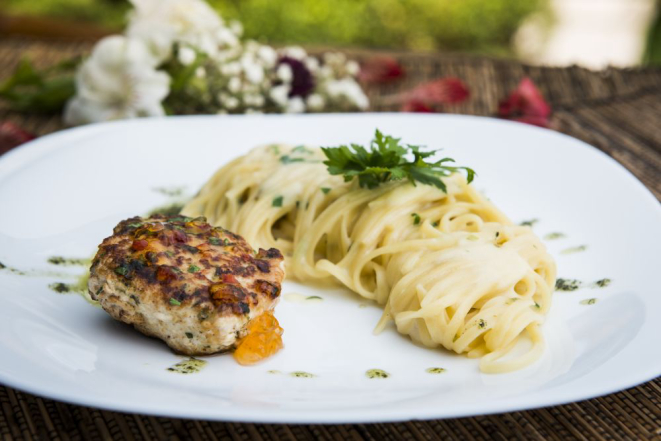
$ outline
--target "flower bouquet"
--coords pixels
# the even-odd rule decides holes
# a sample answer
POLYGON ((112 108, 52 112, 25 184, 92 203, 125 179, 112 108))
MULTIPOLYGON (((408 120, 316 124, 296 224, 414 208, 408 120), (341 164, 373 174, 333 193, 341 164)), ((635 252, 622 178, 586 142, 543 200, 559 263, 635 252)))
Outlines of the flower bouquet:
POLYGON ((370 104, 357 80, 359 65, 339 53, 326 53, 320 58, 311 57, 301 47, 287 47, 279 49, 253 41, 242 40, 240 22, 226 23, 204 0, 130 0, 133 6, 124 35, 109 36, 99 41, 88 58, 81 62, 73 60, 54 67, 46 72, 36 72, 27 61, 22 63, 14 76, 0 88, 0 96, 19 109, 44 112, 63 111, 65 123, 73 125, 117 119, 170 114, 286 113, 346 111, 365 110, 370 104))

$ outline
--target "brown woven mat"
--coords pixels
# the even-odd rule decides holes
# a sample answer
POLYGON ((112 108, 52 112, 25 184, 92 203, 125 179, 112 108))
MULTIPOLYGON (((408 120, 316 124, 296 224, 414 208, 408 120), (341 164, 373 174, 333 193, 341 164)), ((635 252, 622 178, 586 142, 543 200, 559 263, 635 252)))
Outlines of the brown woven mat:
MULTIPOLYGON (((353 425, 273 425, 222 423, 152 417, 105 411, 52 401, 0 386, 0 436, 3 440, 24 439, 95 439, 296 440, 445 440, 568 439, 661 440, 661 378, 635 388, 583 402, 536 410, 470 418, 383 424, 353 425)), ((595 72, 576 67, 560 68, 529 67, 516 62, 464 56, 401 53, 396 55, 407 69, 407 78, 399 84, 368 90, 375 110, 398 110, 380 104, 381 97, 426 80, 444 76, 458 76, 469 85, 472 95, 468 102, 446 108, 448 112, 491 116, 497 107, 497 102, 514 88, 523 75, 530 76, 548 99, 554 111, 553 127, 596 146, 620 162, 643 182, 657 197, 661 199, 661 69, 630 70, 612 69, 595 72)), ((15 38, 0 39, 0 80, 8 76, 21 56, 29 56, 39 65, 47 65, 89 49, 89 43, 44 42, 15 38)), ((63 128, 59 119, 12 113, 0 106, 0 121, 11 120, 35 134, 42 135, 63 128)), ((362 58, 374 53, 352 50, 351 55, 362 58)))

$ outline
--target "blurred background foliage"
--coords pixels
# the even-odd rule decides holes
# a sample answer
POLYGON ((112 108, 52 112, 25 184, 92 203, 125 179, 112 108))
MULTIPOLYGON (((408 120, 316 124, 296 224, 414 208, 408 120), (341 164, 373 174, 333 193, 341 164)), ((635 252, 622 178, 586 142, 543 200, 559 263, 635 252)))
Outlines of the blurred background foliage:
MULTIPOLYGON (((227 20, 238 19, 243 23, 246 37, 273 43, 375 48, 460 51, 496 55, 511 55, 511 39, 521 23, 529 14, 541 11, 548 0, 209 0, 210 4, 227 20)), ((9 14, 41 16, 96 23, 112 30, 121 29, 130 6, 127 0, 3 0, 2 11, 9 14)))

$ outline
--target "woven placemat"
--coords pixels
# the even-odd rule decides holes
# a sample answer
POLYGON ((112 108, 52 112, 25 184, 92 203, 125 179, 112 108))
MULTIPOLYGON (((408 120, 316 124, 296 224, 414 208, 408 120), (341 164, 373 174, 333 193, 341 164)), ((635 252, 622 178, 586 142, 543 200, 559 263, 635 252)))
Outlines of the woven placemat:
MULTIPOLYGON (((350 425, 275 425, 224 423, 154 417, 106 411, 56 402, 0 386, 0 439, 5 440, 23 439, 84 440, 110 439, 281 440, 444 440, 575 439, 642 440, 661 439, 661 378, 640 386, 592 400, 535 410, 469 418, 382 424, 350 425)), ((400 60, 407 72, 406 78, 395 85, 375 87, 367 90, 375 111, 399 110, 384 103, 382 98, 427 80, 445 76, 459 77, 467 83, 472 93, 471 100, 444 109, 450 113, 493 115, 499 101, 525 76, 531 77, 551 104, 554 111, 552 122, 555 129, 590 143, 620 162, 661 200, 661 69, 589 71, 578 67, 562 68, 531 67, 512 61, 476 57, 430 54, 389 53, 400 60)), ((64 58, 90 50, 90 43, 39 41, 22 38, 5 38, 0 41, 0 81, 9 75, 21 57, 30 57, 37 66, 47 66, 64 58)), ((14 113, 0 106, 0 121, 12 121, 38 136, 63 128, 60 118, 14 113)), ((359 59, 374 56, 374 52, 354 50, 346 52, 359 59)))

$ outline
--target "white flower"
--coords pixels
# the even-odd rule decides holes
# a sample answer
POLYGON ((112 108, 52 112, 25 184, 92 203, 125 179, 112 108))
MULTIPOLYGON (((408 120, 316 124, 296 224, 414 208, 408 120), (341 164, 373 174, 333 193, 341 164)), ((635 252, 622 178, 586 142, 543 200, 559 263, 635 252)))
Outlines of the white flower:
POLYGON ((325 103, 324 98, 320 95, 315 93, 316 94, 311 94, 307 97, 306 102, 307 106, 310 110, 317 111, 321 110, 324 107, 325 103))
POLYGON ((277 78, 281 80, 281 81, 285 83, 289 83, 292 81, 293 77, 293 73, 291 67, 287 64, 283 63, 278 66, 276 73, 277 78))
POLYGON ((254 84, 258 84, 262 82, 265 76, 263 67, 255 62, 254 58, 248 57, 244 57, 242 60, 242 66, 244 70, 246 78, 248 79, 248 81, 254 84))
POLYGON ((214 57, 218 52, 220 42, 218 36, 219 31, 224 28, 224 24, 216 12, 204 0, 131 0, 134 10, 130 17, 127 33, 130 37, 140 38, 146 41, 160 60, 163 61, 169 57, 173 43, 178 42, 187 44, 214 57))
POLYGON ((236 20, 234 20, 230 22, 229 27, 230 25, 230 30, 238 37, 240 37, 243 33, 243 27, 242 23, 236 20))
POLYGON ((155 69, 156 62, 150 50, 142 40, 131 39, 121 36, 111 36, 103 39, 96 45, 89 59, 81 66, 76 76, 76 94, 67 104, 64 117, 66 123, 72 125, 116 119, 165 115, 161 102, 168 95, 170 78, 167 74, 155 69))
POLYGON ((229 91, 233 93, 238 93, 241 89, 242 82, 241 81, 239 77, 233 77, 229 79, 228 86, 227 86, 229 91))
POLYGON ((257 51, 257 55, 264 63, 266 67, 273 67, 276 62, 278 57, 276 52, 273 48, 269 47, 271 46, 261 45, 257 51))
POLYGON ((241 65, 237 62, 232 62, 225 64, 221 65, 220 70, 222 74, 228 76, 232 76, 239 75, 241 71, 241 65))
POLYGON ((252 94, 248 94, 243 97, 243 99, 244 103, 248 106, 257 107, 261 107, 265 104, 265 100, 263 96, 259 94, 254 93, 252 94))
POLYGON ((352 76, 356 76, 360 72, 360 68, 359 64, 355 61, 351 60, 346 63, 346 70, 348 74, 352 76))
POLYGON ((335 75, 334 74, 333 68, 327 65, 322 65, 324 66, 321 66, 318 72, 318 75, 322 78, 331 78, 335 75))
POLYGON ((184 46, 179 48, 178 55, 179 62, 184 65, 189 65, 194 62, 196 58, 196 54, 193 49, 189 47, 184 46))
POLYGON ((287 113, 301 113, 305 112, 305 104, 302 98, 300 97, 294 97, 288 101, 284 111, 287 113))
POLYGON ((236 97, 230 96, 229 96, 223 103, 227 109, 232 109, 237 108, 240 102, 236 97))
POLYGON ((369 100, 359 85, 352 78, 345 78, 338 80, 330 81, 325 84, 326 93, 332 98, 338 100, 346 100, 353 104, 358 108, 362 110, 366 109, 369 105, 369 100))
POLYGON ((238 37, 230 29, 222 28, 217 31, 217 36, 218 42, 222 45, 231 47, 236 46, 239 42, 238 37))
POLYGON ((269 95, 273 101, 277 104, 281 106, 286 106, 288 99, 288 95, 290 90, 289 86, 283 84, 273 87, 270 91, 269 95))
POLYGON ((283 49, 282 48, 282 53, 286 56, 299 60, 303 60, 307 57, 307 53, 306 52, 303 48, 297 46, 293 46, 291 47, 287 47, 283 49))
POLYGON ((306 57, 304 61, 304 64, 309 71, 313 73, 315 73, 319 68, 319 61, 314 57, 306 57))

